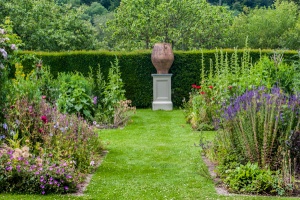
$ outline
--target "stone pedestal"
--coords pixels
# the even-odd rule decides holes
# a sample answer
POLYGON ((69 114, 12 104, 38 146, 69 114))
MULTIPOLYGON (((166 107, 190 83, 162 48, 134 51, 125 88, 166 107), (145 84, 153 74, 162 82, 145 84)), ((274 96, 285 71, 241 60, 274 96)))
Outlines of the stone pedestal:
POLYGON ((152 110, 172 110, 173 108, 173 104, 171 100, 171 78, 172 74, 152 74, 153 80, 153 95, 152 110))

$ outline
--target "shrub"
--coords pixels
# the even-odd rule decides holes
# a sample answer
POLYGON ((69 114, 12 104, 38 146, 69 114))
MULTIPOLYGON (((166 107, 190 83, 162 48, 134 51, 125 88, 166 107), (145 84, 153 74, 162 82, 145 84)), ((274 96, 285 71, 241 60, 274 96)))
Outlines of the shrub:
POLYGON ((227 177, 224 181, 232 192, 243 193, 267 194, 278 194, 282 195, 289 188, 282 188, 281 182, 278 181, 279 177, 278 173, 273 172, 268 169, 261 169, 257 164, 253 164, 249 162, 245 165, 241 165, 233 169, 229 169, 227 172, 227 177))

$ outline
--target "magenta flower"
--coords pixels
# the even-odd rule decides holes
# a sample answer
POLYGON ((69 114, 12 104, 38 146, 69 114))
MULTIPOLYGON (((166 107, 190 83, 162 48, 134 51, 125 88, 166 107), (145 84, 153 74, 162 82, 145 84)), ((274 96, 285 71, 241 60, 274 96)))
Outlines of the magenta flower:
POLYGON ((67 175, 66 177, 67 179, 71 179, 73 177, 71 175, 67 175))
POLYGON ((43 115, 42 117, 41 115, 41 120, 45 123, 49 122, 48 121, 47 116, 43 115))

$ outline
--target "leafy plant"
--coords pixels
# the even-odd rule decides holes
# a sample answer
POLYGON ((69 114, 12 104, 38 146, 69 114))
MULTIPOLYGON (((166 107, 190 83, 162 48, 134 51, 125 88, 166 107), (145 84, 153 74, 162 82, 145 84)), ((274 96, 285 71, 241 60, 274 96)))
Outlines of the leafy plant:
POLYGON ((121 78, 121 75, 119 63, 118 59, 116 58, 113 64, 112 62, 110 67, 108 77, 108 81, 105 86, 106 86, 104 92, 103 90, 104 98, 105 99, 102 99, 103 104, 102 111, 98 112, 97 112, 95 117, 100 121, 112 124, 114 121, 116 110, 120 104, 120 101, 125 100, 125 91, 123 88, 123 82, 121 78))
POLYGON ((59 96, 56 102, 59 110, 64 113, 75 114, 79 114, 83 116, 87 119, 92 120, 93 118, 94 107, 93 102, 91 96, 91 90, 92 86, 90 82, 78 73, 70 74, 62 73, 58 75, 58 81, 60 84, 59 92, 59 96))
POLYGON ((253 164, 249 162, 245 165, 241 165, 237 167, 234 169, 229 169, 227 172, 228 176, 227 177, 224 181, 232 192, 245 193, 249 193, 262 194, 266 193, 273 194, 277 192, 276 190, 278 187, 278 174, 275 173, 270 170, 261 169, 258 165, 259 164, 253 164))

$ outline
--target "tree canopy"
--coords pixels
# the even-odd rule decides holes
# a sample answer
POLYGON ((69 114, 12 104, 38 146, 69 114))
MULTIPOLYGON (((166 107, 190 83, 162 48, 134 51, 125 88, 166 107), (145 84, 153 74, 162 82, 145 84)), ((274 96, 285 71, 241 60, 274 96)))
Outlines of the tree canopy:
POLYGON ((298 49, 300 45, 300 33, 299 0, 277 0, 272 4, 272 0, 196 0, 86 0, 1 0, 0 5, 0 19, 10 18, 14 25, 14 32, 23 40, 26 49, 44 51, 88 50, 95 49, 124 50, 147 49, 152 48, 153 44, 159 42, 170 42, 175 50, 188 50, 204 48, 208 49, 234 47, 243 47, 248 37, 248 47, 257 48, 275 48, 298 49))
POLYGON ((25 44, 26 49, 30 49, 48 51, 74 50, 87 49, 96 49, 93 45, 97 43, 95 35, 95 30, 91 23, 81 18, 85 10, 81 7, 77 8, 72 7, 68 4, 60 5, 56 4, 54 0, 21 0, 23 1, 15 0, 2 0, 0 3, 1 10, 0 11, 0 18, 10 17, 14 24, 14 32, 18 34, 25 44))
POLYGON ((232 13, 224 7, 218 6, 213 6, 209 4, 204 0, 184 0, 180 1, 174 0, 123 0, 118 8, 116 9, 115 18, 108 22, 108 28, 113 34, 110 40, 114 40, 115 47, 128 49, 145 48, 150 48, 153 43, 160 42, 168 42, 172 43, 174 48, 177 49, 212 48, 223 45, 224 40, 220 40, 226 35, 226 27, 228 27, 233 19, 232 13))

